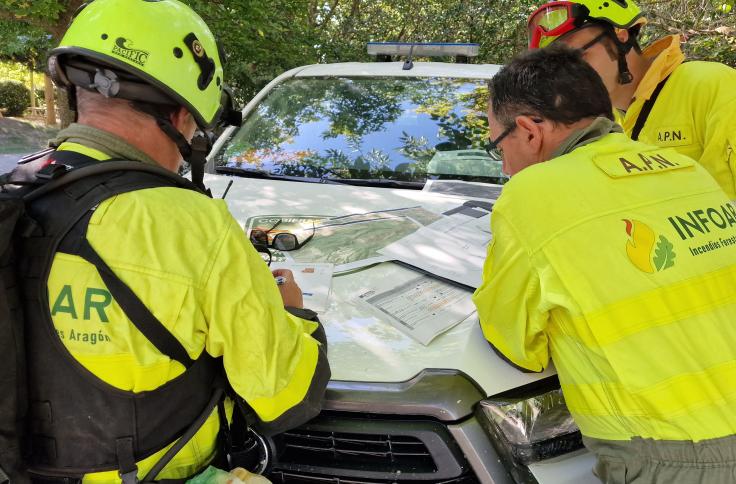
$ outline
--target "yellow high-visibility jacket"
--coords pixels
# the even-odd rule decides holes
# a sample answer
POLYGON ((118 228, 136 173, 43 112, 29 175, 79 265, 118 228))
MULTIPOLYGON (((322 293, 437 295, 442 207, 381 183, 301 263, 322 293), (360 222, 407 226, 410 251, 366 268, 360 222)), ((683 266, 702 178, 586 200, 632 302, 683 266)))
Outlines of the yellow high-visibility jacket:
POLYGON ((638 86, 632 103, 626 111, 621 122, 626 133, 631 135, 645 103, 652 95, 659 83, 669 76, 654 104, 639 136, 639 141, 663 147, 670 147, 696 160, 706 168, 732 200, 736 199, 736 70, 721 63, 695 61, 683 63, 685 57, 680 48, 679 35, 672 35, 659 40, 644 50, 643 55, 654 60, 638 86))
POLYGON ((736 210, 724 192, 702 166, 675 151, 635 142, 620 133, 612 133, 559 157, 524 169, 508 182, 492 213, 492 236, 482 284, 473 296, 487 341, 517 366, 539 372, 553 359, 568 406, 584 436, 610 440, 628 440, 635 436, 657 439, 697 441, 736 433, 736 226, 736 210))
MULTIPOLYGON (((270 271, 246 237, 242 227, 234 220, 223 201, 182 189, 162 187, 121 194, 102 202, 96 209, 89 224, 87 238, 96 251, 186 349, 190 357, 196 360, 203 351, 214 357, 222 357, 226 375, 233 389, 250 404, 264 424, 278 427, 282 418, 290 419, 309 396, 307 392, 318 392, 321 399, 329 373, 323 347, 310 335, 319 325, 288 314, 270 271), (310 388, 314 380, 325 383, 310 388)), ((95 267, 77 256, 57 252, 48 281, 49 305, 58 336, 76 360, 99 378, 119 389, 137 393, 155 389, 183 373, 185 367, 161 354, 130 322, 108 291, 95 267)), ((219 423, 216 409, 192 440, 168 464, 158 478, 185 478, 203 467, 214 456, 219 423)), ((77 151, 100 160, 110 158, 104 152, 67 141, 57 149, 77 151)), ((84 482, 104 483, 121 482, 116 471, 85 475, 84 482)), ((166 448, 137 464, 141 479, 164 453, 166 448)))

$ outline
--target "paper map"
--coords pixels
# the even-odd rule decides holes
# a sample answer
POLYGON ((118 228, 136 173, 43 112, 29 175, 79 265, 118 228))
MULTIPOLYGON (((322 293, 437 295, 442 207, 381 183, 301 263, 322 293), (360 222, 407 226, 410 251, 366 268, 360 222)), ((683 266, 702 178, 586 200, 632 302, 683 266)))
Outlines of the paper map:
POLYGON ((336 264, 335 273, 362 265, 387 260, 378 251, 384 247, 442 218, 442 216, 420 207, 410 207, 397 209, 333 217, 314 215, 296 215, 292 216, 264 215, 249 218, 246 222, 246 233, 250 234, 251 229, 258 228, 265 231, 272 228, 279 220, 283 221, 268 235, 272 236, 280 232, 292 232, 300 241, 309 236, 314 221, 315 236, 303 247, 297 251, 281 252, 272 250, 273 262, 289 261, 300 262, 326 262, 336 264))

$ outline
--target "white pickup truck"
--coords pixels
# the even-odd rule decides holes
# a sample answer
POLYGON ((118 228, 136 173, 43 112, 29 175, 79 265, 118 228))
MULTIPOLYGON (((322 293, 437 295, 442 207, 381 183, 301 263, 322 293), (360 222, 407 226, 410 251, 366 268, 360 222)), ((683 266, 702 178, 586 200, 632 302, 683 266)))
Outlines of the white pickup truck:
MULTIPOLYGON (((332 376, 322 414, 306 425, 267 440, 269 477, 275 482, 330 483, 384 482, 489 483, 537 482, 543 484, 599 482, 591 473, 594 458, 581 447, 580 437, 565 407, 553 368, 539 374, 521 373, 497 356, 484 339, 475 313, 424 345, 397 328, 387 317, 356 300, 361 291, 397 287, 421 275, 414 270, 390 261, 334 274, 328 302, 320 316, 327 332, 332 376)), ((271 82, 245 107, 242 127, 228 129, 217 141, 208 162, 205 181, 216 197, 224 194, 232 212, 248 231, 257 219, 323 218, 405 209, 434 218, 469 201, 493 202, 500 194, 504 180, 499 161, 486 154, 488 81, 501 66, 430 62, 379 62, 312 65, 289 70, 271 82)), ((318 223, 308 244, 292 255, 297 260, 342 264, 374 255, 375 244, 383 240, 387 245, 403 235, 401 225, 379 227, 374 238, 357 231, 354 237, 335 238, 318 223)))

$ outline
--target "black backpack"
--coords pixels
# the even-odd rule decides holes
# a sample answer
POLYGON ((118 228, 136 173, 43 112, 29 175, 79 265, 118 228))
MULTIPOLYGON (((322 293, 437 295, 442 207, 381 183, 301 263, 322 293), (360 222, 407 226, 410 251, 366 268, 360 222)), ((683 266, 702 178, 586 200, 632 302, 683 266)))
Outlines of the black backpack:
MULTIPOLYGON (((9 184, 9 175, 0 176, 0 346, 0 471, 0 483, 25 484, 30 482, 27 459, 33 431, 29 431, 29 392, 26 352, 28 342, 23 339, 28 329, 24 317, 24 281, 20 276, 18 254, 25 249, 18 244, 28 243, 27 235, 34 230, 38 231, 39 224, 32 216, 32 207, 51 201, 62 192, 87 191, 109 180, 125 179, 127 174, 133 174, 133 180, 145 180, 141 187, 172 186, 201 191, 187 180, 158 167, 137 162, 112 160, 102 162, 74 153, 57 152, 61 158, 74 159, 73 167, 53 156, 56 163, 47 165, 36 174, 35 181, 9 184)), ((124 288, 109 288, 135 326, 163 353, 178 361, 188 360, 186 368, 201 368, 191 373, 213 375, 214 364, 209 362, 199 363, 205 356, 195 361, 189 360, 181 345, 138 300, 138 306, 122 293, 128 287, 121 283, 124 288)), ((202 410, 195 413, 190 412, 185 425, 175 432, 176 442, 147 475, 143 482, 153 481, 157 474, 200 428, 215 408, 220 406, 221 422, 224 415, 222 404, 227 385, 220 372, 213 383, 211 394, 198 397, 202 410)), ((135 457, 128 452, 128 458, 122 459, 118 453, 119 470, 125 483, 137 483, 135 464, 130 458, 135 457)), ((80 197, 89 210, 111 193, 99 195, 80 197)), ((103 261, 93 262, 108 286, 115 284, 101 272, 110 270, 103 261)), ((70 220, 60 225, 78 226, 72 213, 59 213, 58 218, 70 220)), ((227 433, 227 422, 223 420, 221 427, 222 432, 227 433)), ((74 483, 76 475, 61 475, 74 483)), ((60 233, 57 242, 66 234, 60 233)))
POLYGON ((0 426, 0 483, 8 482, 23 484, 29 481, 24 474, 21 459, 21 443, 24 433, 24 422, 27 406, 27 395, 25 371, 25 351, 23 333, 23 320, 14 265, 15 251, 13 236, 16 227, 23 213, 23 203, 21 199, 0 194, 0 343, 3 349, 0 353, 0 426))

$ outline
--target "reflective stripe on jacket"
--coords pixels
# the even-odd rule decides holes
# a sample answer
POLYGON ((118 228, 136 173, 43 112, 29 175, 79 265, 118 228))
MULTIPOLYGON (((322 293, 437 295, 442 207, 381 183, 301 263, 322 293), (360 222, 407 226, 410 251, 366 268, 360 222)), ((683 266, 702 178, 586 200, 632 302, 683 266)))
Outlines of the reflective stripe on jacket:
POLYGON ((732 200, 736 199, 736 158, 733 154, 736 145, 736 70, 721 63, 695 61, 683 63, 684 57, 680 49, 679 36, 675 35, 660 39, 642 52, 647 59, 656 57, 637 88, 633 102, 624 115, 622 123, 626 133, 631 135, 644 104, 648 100, 659 83, 669 76, 656 101, 639 136, 639 141, 663 147, 670 147, 700 162, 717 181, 732 200))
MULTIPOLYGON (((204 351, 214 357, 222 357, 227 377, 234 390, 252 406, 265 427, 278 428, 284 421, 293 422, 294 414, 314 416, 319 408, 301 409, 307 400, 321 397, 330 374, 323 347, 310 335, 319 325, 293 316, 284 310, 282 299, 268 268, 247 239, 241 226, 232 218, 224 202, 184 190, 163 187, 135 191, 110 198, 97 207, 88 227, 87 239, 105 261, 180 342, 194 360, 204 351)), ((57 332, 68 351, 90 372, 116 388, 139 393, 154 389, 182 374, 185 367, 161 354, 128 320, 103 283, 95 268, 75 255, 56 254, 48 282, 49 305, 57 332)), ((166 467, 159 478, 182 478, 192 475, 213 457, 219 424, 216 410, 198 433, 166 467)), ((121 482, 115 471, 86 475, 84 482, 121 482)), ((103 153, 66 142, 58 148, 76 150, 99 159, 108 157, 103 153)), ((138 463, 141 478, 163 453, 165 449, 138 463)))
POLYGON ((540 372, 553 358, 569 408, 584 435, 600 439, 625 440, 635 437, 675 440, 702 440, 736 433, 736 288, 736 211, 723 191, 699 164, 675 151, 632 141, 622 134, 613 133, 558 158, 526 168, 507 183, 492 215, 493 238, 484 270, 484 282, 474 295, 485 337, 515 365, 540 372))

